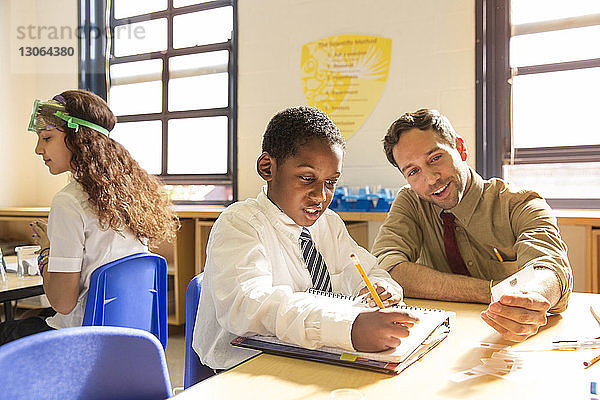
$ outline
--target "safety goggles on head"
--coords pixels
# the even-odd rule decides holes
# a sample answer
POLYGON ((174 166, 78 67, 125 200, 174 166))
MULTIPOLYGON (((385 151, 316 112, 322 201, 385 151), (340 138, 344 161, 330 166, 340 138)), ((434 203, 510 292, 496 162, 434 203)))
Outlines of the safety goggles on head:
POLYGON ((67 127, 74 129, 77 133, 80 126, 84 126, 99 132, 108 136, 110 131, 96 124, 68 115, 64 103, 64 99, 60 94, 51 100, 43 102, 39 100, 35 100, 28 128, 28 130, 37 133, 44 130, 67 127))

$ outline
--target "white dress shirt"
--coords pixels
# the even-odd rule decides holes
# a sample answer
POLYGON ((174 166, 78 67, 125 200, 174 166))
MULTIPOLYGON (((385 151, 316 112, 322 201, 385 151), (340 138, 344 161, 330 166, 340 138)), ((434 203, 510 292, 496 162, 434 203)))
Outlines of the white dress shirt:
POLYGON ((65 315, 58 313, 54 316, 46 319, 46 323, 53 328, 73 327, 82 325, 91 273, 98 267, 115 260, 136 253, 147 252, 147 246, 139 241, 129 229, 119 233, 111 229, 105 230, 100 230, 98 218, 91 209, 88 202, 89 197, 78 182, 72 179, 63 189, 54 196, 49 214, 47 231, 50 243, 50 252, 47 270, 51 272, 80 272, 79 289, 79 295, 76 306, 69 314, 65 315))
MULTIPOLYGON (((309 348, 331 345, 352 351, 351 332, 352 324, 359 311, 357 307, 334 305, 318 301, 305 291, 312 287, 310 274, 302 257, 299 239, 302 228, 268 199, 265 186, 256 199, 249 199, 229 206, 219 217, 212 228, 207 247, 207 257, 193 340, 193 347, 204 364, 216 369, 229 368, 255 355, 256 351, 234 347, 229 343, 237 336, 257 334, 274 335, 282 340, 309 348)), ((323 257, 330 275, 333 292, 355 296, 365 285, 349 256, 356 253, 373 283, 380 282, 391 292, 402 294, 402 289, 385 270, 379 268, 375 257, 359 246, 349 235, 343 221, 336 213, 328 209, 309 229, 315 245, 323 257)))

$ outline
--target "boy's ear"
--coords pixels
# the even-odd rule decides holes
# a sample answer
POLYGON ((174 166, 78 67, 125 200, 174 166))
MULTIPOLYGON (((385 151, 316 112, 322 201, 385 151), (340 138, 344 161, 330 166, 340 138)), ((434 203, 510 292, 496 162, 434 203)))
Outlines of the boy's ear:
POLYGON ((272 180, 273 176, 273 172, 276 167, 276 160, 267 152, 263 152, 257 160, 257 171, 262 179, 268 182, 272 180))

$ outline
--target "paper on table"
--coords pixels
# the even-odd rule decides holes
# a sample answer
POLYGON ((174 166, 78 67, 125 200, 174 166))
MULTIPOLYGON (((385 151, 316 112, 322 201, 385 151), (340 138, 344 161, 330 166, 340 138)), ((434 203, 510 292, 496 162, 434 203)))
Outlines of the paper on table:
POLYGON ((465 341, 463 342, 462 343, 463 347, 479 347, 488 349, 499 350, 505 349, 511 346, 508 345, 498 344, 486 342, 473 342, 465 341))
POLYGON ((447 378, 457 383, 480 376, 489 375, 517 382, 525 382, 530 374, 523 370, 524 362, 521 356, 505 350, 500 350, 492 354, 490 358, 482 358, 479 364, 469 369, 452 374, 447 378))
POLYGON ((471 369, 466 370, 462 371, 449 375, 448 379, 456 383, 464 382, 464 381, 482 376, 482 374, 471 369))

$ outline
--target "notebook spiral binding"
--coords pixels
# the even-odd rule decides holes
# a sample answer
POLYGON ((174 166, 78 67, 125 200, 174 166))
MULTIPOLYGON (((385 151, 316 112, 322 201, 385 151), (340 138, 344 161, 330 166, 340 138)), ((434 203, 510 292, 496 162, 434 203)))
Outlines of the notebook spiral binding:
MULTIPOLYGON (((340 293, 328 292, 311 288, 306 291, 311 294, 321 296, 343 300, 356 301, 360 296, 345 295, 340 293)), ((391 307, 399 308, 403 310, 407 310, 429 312, 446 312, 443 310, 439 309, 419 307, 415 306, 399 305, 394 305, 391 307)), ((360 301, 366 304, 367 302, 365 298, 360 301)))
POLYGON ((417 307, 415 306, 399 305, 394 306, 402 309, 418 311, 429 312, 447 312, 444 310, 431 308, 417 307))
POLYGON ((345 300, 355 301, 358 297, 358 296, 345 295, 345 294, 330 292, 323 291, 312 288, 311 288, 306 291, 310 294, 316 295, 345 300))

